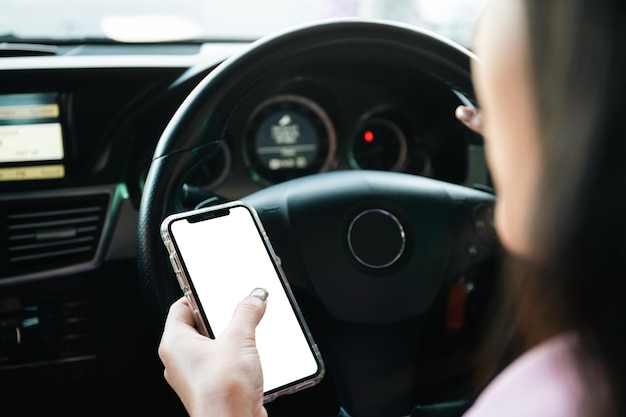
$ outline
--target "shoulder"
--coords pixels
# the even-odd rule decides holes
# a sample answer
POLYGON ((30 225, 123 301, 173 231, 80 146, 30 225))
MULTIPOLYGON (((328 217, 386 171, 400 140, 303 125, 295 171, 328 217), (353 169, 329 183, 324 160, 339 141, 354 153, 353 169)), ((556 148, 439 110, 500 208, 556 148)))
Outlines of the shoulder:
POLYGON ((563 334, 552 338, 525 353, 511 364, 484 390, 464 417, 518 416, 551 417, 574 417, 582 415, 579 408, 584 392, 584 387, 576 365, 575 352, 578 345, 578 339, 575 334, 563 334))

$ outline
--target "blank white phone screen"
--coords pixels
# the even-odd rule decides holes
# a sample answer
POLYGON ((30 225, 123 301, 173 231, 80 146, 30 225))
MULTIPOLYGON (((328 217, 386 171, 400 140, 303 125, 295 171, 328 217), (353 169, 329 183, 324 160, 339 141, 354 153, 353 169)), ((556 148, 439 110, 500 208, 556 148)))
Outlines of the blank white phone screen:
POLYGON ((218 338, 230 321, 236 305, 256 287, 266 288, 269 293, 266 312, 256 331, 256 340, 264 377, 264 393, 314 374, 318 371, 318 365, 286 294, 259 232, 248 210, 244 207, 233 207, 227 215, 191 223, 184 219, 173 222, 170 229, 195 290, 199 302, 204 310, 214 336, 218 338))

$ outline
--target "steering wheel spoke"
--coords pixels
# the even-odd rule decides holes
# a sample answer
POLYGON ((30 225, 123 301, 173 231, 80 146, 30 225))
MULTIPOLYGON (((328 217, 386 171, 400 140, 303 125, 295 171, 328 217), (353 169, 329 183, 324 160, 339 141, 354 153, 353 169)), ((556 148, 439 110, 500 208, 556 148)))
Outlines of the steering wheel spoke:
POLYGON ((428 309, 437 296, 442 285, 493 255, 497 249, 494 241, 486 241, 488 233, 482 229, 494 226, 487 209, 493 206, 495 197, 488 193, 435 180, 406 174, 377 171, 343 171, 309 176, 270 187, 248 196, 244 200, 253 205, 267 225, 268 233, 273 242, 288 236, 288 246, 275 245, 287 272, 292 263, 285 260, 299 258, 297 271, 288 274, 291 284, 312 288, 330 314, 338 320, 366 324, 384 324, 417 317, 428 309))

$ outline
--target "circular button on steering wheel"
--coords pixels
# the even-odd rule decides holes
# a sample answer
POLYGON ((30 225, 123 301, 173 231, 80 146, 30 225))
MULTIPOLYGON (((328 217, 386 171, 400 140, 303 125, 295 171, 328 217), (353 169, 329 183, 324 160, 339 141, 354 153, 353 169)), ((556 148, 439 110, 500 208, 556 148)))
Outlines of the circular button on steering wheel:
POLYGON ((363 266, 375 269, 382 269, 393 265, 403 254, 406 244, 406 238, 404 230, 399 220, 392 214, 385 210, 379 209, 370 209, 362 212, 353 219, 348 230, 348 243, 351 254, 363 266))

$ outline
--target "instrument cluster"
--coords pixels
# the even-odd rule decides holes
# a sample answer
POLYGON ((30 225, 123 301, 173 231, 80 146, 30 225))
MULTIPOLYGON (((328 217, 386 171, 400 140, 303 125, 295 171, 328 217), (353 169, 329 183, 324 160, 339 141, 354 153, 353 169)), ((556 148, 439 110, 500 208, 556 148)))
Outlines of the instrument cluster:
POLYGON ((262 86, 243 99, 233 113, 224 135, 221 152, 203 165, 190 181, 194 185, 210 190, 229 198, 237 198, 261 188, 299 177, 336 170, 376 170, 402 172, 462 183, 466 172, 466 164, 454 159, 466 160, 468 139, 462 127, 454 118, 454 110, 459 100, 451 91, 447 103, 413 102, 397 91, 370 83, 366 85, 353 80, 324 84, 299 80, 276 88, 262 86))

